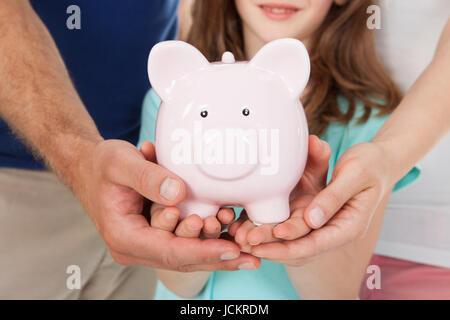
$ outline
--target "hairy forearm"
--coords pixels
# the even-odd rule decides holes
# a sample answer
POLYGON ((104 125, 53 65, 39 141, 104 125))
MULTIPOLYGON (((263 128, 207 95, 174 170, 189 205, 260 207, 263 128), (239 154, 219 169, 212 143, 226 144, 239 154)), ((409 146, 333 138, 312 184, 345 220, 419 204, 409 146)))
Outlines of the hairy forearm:
POLYGON ((301 299, 357 299, 360 287, 369 262, 375 248, 381 227, 386 205, 388 201, 390 192, 381 201, 373 217, 367 232, 363 238, 354 241, 340 248, 326 252, 315 258, 311 261, 300 267, 286 266, 286 270, 293 285, 301 299))
POLYGON ((449 88, 450 78, 450 22, 448 22, 441 36, 433 61, 405 95, 404 99, 382 127, 373 141, 382 147, 391 168, 392 183, 394 183, 407 173, 425 154, 429 152, 438 141, 450 131, 450 92, 449 88))
POLYGON ((102 139, 94 123, 85 108, 72 84, 65 66, 55 44, 45 26, 33 10, 28 1, 22 0, 1 0, 0 8, 0 115, 23 141, 70 185, 73 181, 74 166, 78 166, 77 156, 93 146, 102 139))
POLYGON ((158 269, 156 271, 158 279, 163 283, 165 287, 180 297, 188 299, 193 298, 199 294, 206 284, 211 274, 210 272, 198 271, 197 272, 185 273, 174 271, 158 269))

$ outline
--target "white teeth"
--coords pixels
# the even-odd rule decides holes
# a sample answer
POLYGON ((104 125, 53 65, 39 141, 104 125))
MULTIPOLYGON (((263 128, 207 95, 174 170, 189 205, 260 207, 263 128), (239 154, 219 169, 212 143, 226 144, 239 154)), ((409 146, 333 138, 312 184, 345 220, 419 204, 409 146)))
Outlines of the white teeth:
POLYGON ((295 12, 295 10, 291 9, 278 8, 274 8, 263 6, 263 9, 270 11, 273 13, 278 14, 288 13, 295 12))

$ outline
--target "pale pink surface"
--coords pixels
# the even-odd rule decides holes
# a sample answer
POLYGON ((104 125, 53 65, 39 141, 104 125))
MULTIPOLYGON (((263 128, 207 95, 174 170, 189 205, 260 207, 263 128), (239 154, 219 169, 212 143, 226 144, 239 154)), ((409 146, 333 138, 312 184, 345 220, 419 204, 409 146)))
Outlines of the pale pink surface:
MULTIPOLYGON (((306 119, 300 100, 300 96, 308 81, 310 68, 308 53, 300 41, 292 39, 280 39, 272 42, 263 47, 251 61, 234 63, 231 54, 226 54, 222 63, 209 63, 197 49, 181 41, 169 41, 158 44, 152 49, 149 59, 149 75, 152 86, 162 100, 157 120, 155 145, 158 163, 180 176, 187 183, 187 197, 179 206, 183 218, 194 213, 204 218, 217 213, 220 206, 237 205, 245 207, 251 220, 258 223, 280 223, 289 217, 289 194, 301 177, 306 163, 308 147, 308 131, 306 119), (263 163, 259 153, 255 163, 183 163, 174 163, 172 153, 179 142, 173 135, 181 129, 194 133, 194 123, 201 124, 202 133, 212 129, 224 132, 229 129, 253 130, 266 133, 270 150, 271 132, 278 132, 277 154, 278 164, 273 174, 267 174, 268 167, 263 163), (208 116, 204 119, 200 115, 203 109, 208 111, 208 116), (243 115, 243 108, 248 108, 251 113, 247 116, 243 115)), ((258 137, 258 151, 264 145, 258 137)))
POLYGON ((363 282, 360 292, 360 300, 405 300, 434 299, 445 300, 450 299, 450 268, 445 268, 422 264, 404 260, 378 255, 374 255, 369 265, 376 265, 380 267, 381 271, 381 289, 368 289, 366 285, 367 276, 363 282))

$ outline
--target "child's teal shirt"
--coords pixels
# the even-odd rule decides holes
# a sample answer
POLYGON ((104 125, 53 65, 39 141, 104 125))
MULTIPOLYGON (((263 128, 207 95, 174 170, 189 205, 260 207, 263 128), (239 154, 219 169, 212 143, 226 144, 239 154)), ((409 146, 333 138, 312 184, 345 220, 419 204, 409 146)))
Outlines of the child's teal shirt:
MULTIPOLYGON (((205 287, 195 299, 203 300, 218 299, 300 299, 286 274, 284 265, 263 260, 258 270, 218 271, 212 273, 205 287)), ((371 141, 389 115, 378 117, 373 115, 363 124, 356 124, 364 111, 363 105, 359 102, 355 116, 349 124, 331 123, 325 133, 321 138, 329 143, 332 153, 329 164, 328 181, 339 157, 352 146, 358 143, 371 141)), ((142 124, 138 146, 144 141, 155 142, 155 131, 157 114, 161 101, 154 91, 150 90, 144 101, 142 116, 142 124)), ((407 185, 416 179, 421 171, 416 167, 400 180, 393 190, 397 190, 407 185)), ((155 299, 181 299, 166 288, 158 281, 155 299)), ((338 100, 340 108, 345 111, 348 105, 346 98, 340 97, 338 100)))

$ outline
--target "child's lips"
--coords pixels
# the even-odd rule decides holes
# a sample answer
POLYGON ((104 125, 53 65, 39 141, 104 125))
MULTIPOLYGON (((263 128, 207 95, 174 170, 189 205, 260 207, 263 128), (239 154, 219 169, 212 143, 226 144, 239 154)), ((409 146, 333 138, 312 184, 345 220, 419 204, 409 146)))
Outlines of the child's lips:
POLYGON ((276 20, 285 20, 289 19, 292 15, 296 14, 300 9, 296 7, 290 5, 282 4, 273 4, 267 3, 269 4, 265 4, 259 5, 259 6, 263 12, 268 18, 276 20))

